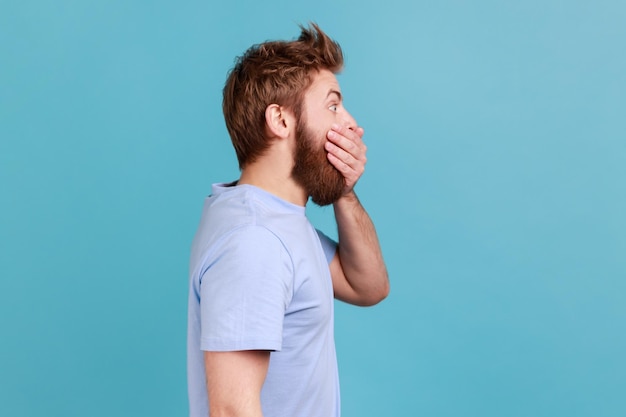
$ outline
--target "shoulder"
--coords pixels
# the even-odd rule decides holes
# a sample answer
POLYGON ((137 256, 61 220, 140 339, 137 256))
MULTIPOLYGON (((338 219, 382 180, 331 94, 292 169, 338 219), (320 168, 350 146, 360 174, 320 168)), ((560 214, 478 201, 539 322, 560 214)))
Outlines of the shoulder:
POLYGON ((281 252, 288 252, 285 244, 279 235, 269 227, 267 225, 255 223, 245 223, 238 226, 223 234, 219 240, 215 243, 214 248, 220 252, 227 252, 237 254, 246 255, 246 259, 250 259, 258 256, 268 256, 272 257, 281 252))

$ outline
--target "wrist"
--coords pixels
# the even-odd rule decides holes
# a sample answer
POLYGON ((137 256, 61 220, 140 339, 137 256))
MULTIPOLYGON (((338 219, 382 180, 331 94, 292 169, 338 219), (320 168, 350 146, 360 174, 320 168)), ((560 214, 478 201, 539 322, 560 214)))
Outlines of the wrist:
POLYGON ((334 203, 334 207, 337 208, 341 206, 352 206, 360 204, 360 203, 356 194, 353 189, 344 194, 334 203))

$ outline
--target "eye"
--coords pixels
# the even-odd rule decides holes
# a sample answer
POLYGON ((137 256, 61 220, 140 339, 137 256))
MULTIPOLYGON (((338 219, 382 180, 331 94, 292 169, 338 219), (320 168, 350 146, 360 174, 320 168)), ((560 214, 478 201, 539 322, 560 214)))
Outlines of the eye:
POLYGON ((334 112, 337 112, 338 108, 338 106, 336 105, 333 105, 329 106, 329 109, 334 112))

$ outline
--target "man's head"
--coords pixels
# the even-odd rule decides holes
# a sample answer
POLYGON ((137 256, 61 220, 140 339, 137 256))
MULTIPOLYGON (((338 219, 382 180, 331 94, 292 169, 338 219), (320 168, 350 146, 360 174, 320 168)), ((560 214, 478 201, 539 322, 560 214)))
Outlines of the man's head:
POLYGON ((343 65, 343 56, 340 46, 326 35, 317 25, 313 24, 308 28, 302 28, 300 37, 294 41, 273 41, 254 46, 247 50, 243 56, 238 58, 235 66, 229 74, 223 93, 223 110, 227 127, 236 152, 240 169, 255 161, 270 145, 267 135, 265 113, 269 105, 276 104, 291 111, 297 118, 301 120, 302 102, 306 91, 311 85, 316 74, 323 70, 327 70, 333 73, 339 72, 343 65))
POLYGON ((346 184, 344 176, 330 163, 325 145, 334 146, 327 141, 327 134, 334 124, 354 130, 357 123, 343 105, 342 96, 339 85, 334 74, 327 70, 321 70, 314 75, 313 81, 305 93, 302 101, 300 114, 298 114, 295 141, 294 163, 291 175, 306 191, 315 204, 322 206, 334 203, 345 192, 346 184))
POLYGON ((301 115, 298 119, 296 137, 296 147, 294 157, 294 166, 292 170, 292 176, 307 192, 313 202, 321 206, 332 204, 341 196, 345 187, 345 180, 341 173, 333 166, 329 162, 327 158, 327 153, 323 146, 325 138, 321 136, 306 123, 305 119, 301 115))

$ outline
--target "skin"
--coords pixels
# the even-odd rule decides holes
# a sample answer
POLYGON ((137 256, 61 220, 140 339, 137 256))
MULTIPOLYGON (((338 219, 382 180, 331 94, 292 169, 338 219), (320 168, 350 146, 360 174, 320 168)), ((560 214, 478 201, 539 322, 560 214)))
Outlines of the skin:
MULTIPOLYGON (((339 241, 338 251, 329 265, 336 299, 357 305, 368 306, 378 303, 388 295, 389 287, 388 276, 373 223, 354 192, 354 187, 365 170, 367 148, 362 139, 364 131, 344 107, 340 88, 335 75, 329 71, 323 70, 316 74, 312 84, 305 94, 303 110, 305 119, 319 141, 318 146, 325 148, 329 162, 340 171, 345 180, 345 187, 341 196, 333 205, 338 228, 339 241)), ((269 364, 269 351, 237 351, 233 352, 205 352, 205 364, 211 417, 249 416, 254 417, 262 416, 260 394, 269 364)), ((272 144, 264 156, 243 168, 239 183, 254 185, 290 202, 305 206, 309 197, 308 192, 291 176, 295 143, 297 121, 295 116, 290 110, 276 104, 270 104, 265 111, 266 133, 272 144)))

